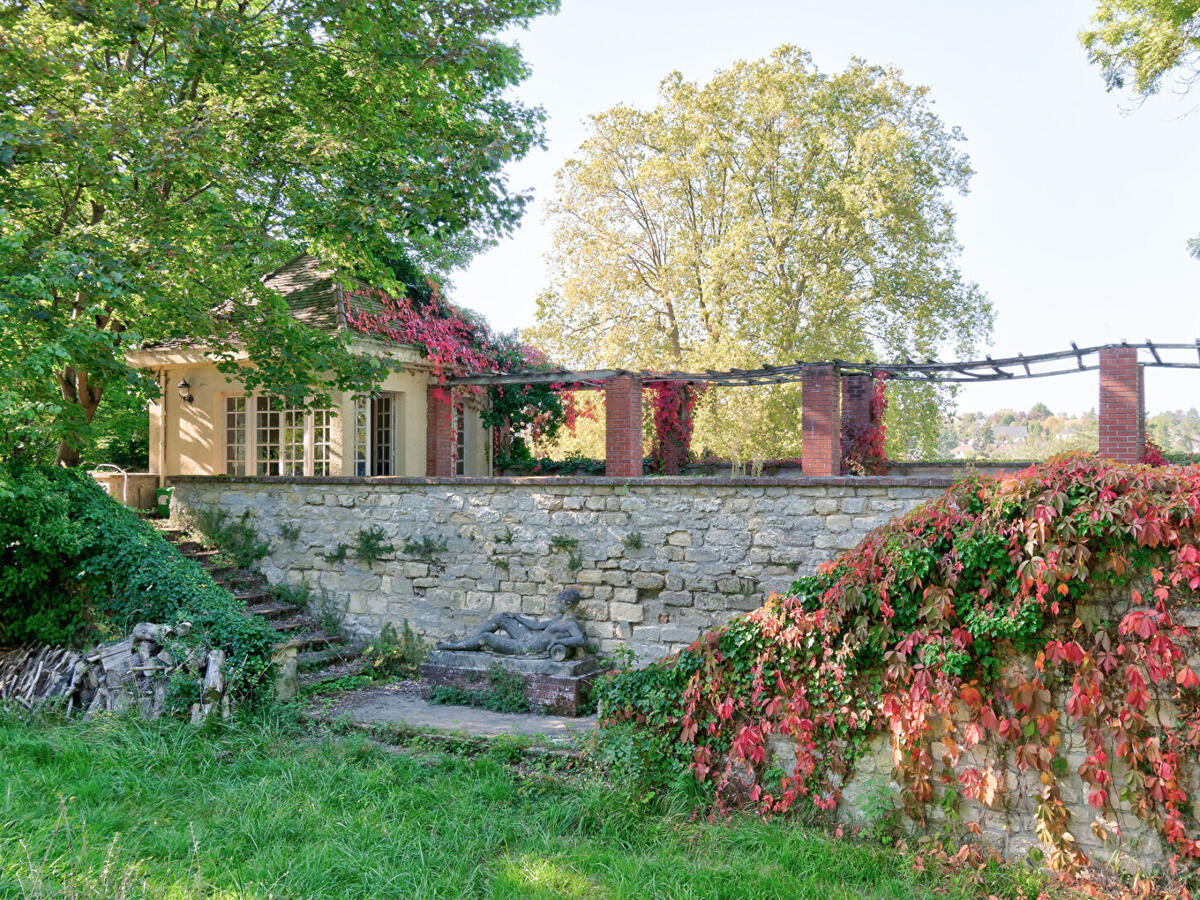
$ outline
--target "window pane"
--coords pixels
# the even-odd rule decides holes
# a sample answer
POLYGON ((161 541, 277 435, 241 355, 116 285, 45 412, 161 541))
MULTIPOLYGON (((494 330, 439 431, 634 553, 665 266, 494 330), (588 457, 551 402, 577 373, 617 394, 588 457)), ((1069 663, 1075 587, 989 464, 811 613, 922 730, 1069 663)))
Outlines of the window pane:
POLYGON ((227 397, 225 405, 225 437, 226 451, 225 470, 227 475, 246 475, 246 397, 227 397))
POLYGON ((366 476, 370 474, 368 453, 369 439, 369 401, 366 396, 355 396, 354 464, 354 473, 358 476, 366 476))
POLYGON ((280 409, 281 427, 280 474, 288 476, 302 476, 304 472, 304 438, 305 414, 303 409, 292 407, 280 409))
POLYGON ((327 476, 331 474, 331 412, 327 410, 318 410, 313 413, 313 476, 327 476))
POLYGON ((466 441, 466 432, 465 411, 463 405, 457 405, 455 409, 455 457, 454 470, 456 475, 461 476, 465 475, 466 441))
POLYGON ((261 476, 280 476, 281 440, 281 413, 283 409, 281 402, 274 398, 258 397, 257 402, 256 429, 256 473, 261 476))
POLYGON ((371 475, 388 476, 393 474, 393 403, 391 394, 371 399, 372 452, 373 462, 371 475))

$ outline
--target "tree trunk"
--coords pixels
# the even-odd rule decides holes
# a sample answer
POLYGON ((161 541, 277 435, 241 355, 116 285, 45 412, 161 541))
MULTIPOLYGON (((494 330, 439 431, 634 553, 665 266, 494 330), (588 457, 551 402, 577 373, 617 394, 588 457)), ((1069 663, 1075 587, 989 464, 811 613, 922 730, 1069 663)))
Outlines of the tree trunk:
MULTIPOLYGON (((90 382, 86 371, 68 365, 57 375, 63 399, 78 409, 85 424, 91 424, 103 392, 103 386, 90 382)), ((85 442, 83 435, 73 431, 68 431, 59 443, 56 458, 56 464, 66 467, 74 467, 80 464, 82 448, 85 442)))

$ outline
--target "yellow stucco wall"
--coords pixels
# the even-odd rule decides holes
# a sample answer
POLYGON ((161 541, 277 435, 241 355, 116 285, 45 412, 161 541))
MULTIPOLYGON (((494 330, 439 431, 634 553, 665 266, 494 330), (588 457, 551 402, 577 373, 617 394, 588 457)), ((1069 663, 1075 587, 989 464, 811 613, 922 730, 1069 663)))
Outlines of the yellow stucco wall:
MULTIPOLYGON (((150 403, 150 472, 171 475, 212 475, 225 473, 225 428, 223 419, 226 396, 245 394, 243 381, 220 372, 213 362, 177 353, 172 360, 165 353, 157 365, 146 366, 157 373, 161 387, 165 373, 166 382, 161 400, 150 403), (189 382, 192 402, 182 400, 177 385, 184 379, 189 382), (159 445, 165 406, 166 444, 159 445)), ((425 476, 428 371, 412 368, 390 374, 379 389, 397 394, 397 475, 425 476)), ((332 475, 352 475, 354 404, 353 394, 335 392, 332 397, 334 413, 331 438, 332 475)), ((490 430, 482 426, 477 409, 468 404, 466 417, 468 436, 467 475, 490 475, 490 430)), ((251 413, 247 427, 254 427, 251 413)))

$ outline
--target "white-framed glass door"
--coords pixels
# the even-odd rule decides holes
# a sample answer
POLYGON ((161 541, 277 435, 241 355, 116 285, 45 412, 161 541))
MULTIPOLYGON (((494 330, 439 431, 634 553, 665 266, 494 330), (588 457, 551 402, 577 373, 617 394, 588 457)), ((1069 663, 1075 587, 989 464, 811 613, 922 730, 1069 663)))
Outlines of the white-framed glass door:
POLYGON ((382 393, 374 396, 360 395, 355 397, 354 462, 354 472, 358 477, 397 475, 397 451, 399 406, 395 393, 382 393))
POLYGON ((229 475, 302 476, 326 476, 332 474, 332 413, 328 410, 307 411, 300 407, 289 406, 276 397, 232 395, 224 397, 224 451, 225 473, 229 475))

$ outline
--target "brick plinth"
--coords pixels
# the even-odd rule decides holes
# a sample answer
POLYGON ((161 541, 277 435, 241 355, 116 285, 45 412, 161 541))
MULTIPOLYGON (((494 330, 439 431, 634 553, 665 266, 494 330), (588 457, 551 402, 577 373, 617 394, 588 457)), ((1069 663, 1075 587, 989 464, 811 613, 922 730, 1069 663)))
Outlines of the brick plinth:
POLYGON ((1126 463, 1138 463, 1145 454, 1144 392, 1143 371, 1137 360, 1137 349, 1129 347, 1120 347, 1100 350, 1099 433, 1099 455, 1103 458, 1126 463))
MULTIPOLYGON (((532 708, 550 714, 568 716, 580 716, 592 685, 600 673, 593 672, 585 675, 565 677, 535 674, 520 675, 524 683, 526 697, 532 708)), ((483 691, 488 690, 488 673, 427 663, 420 666, 420 676, 422 681, 435 686, 450 686, 464 690, 483 691)))
POLYGON ((623 375, 608 379, 605 383, 606 449, 605 475, 609 477, 640 477, 643 473, 642 410, 642 379, 633 376, 623 375))
POLYGON ((427 388, 427 439, 426 476, 431 477, 450 477, 454 474, 453 463, 454 446, 452 424, 452 397, 448 389, 431 386, 427 388))
POLYGON ((839 378, 831 365, 805 365, 802 376, 802 471, 805 476, 835 476, 841 473, 841 423, 839 378))

